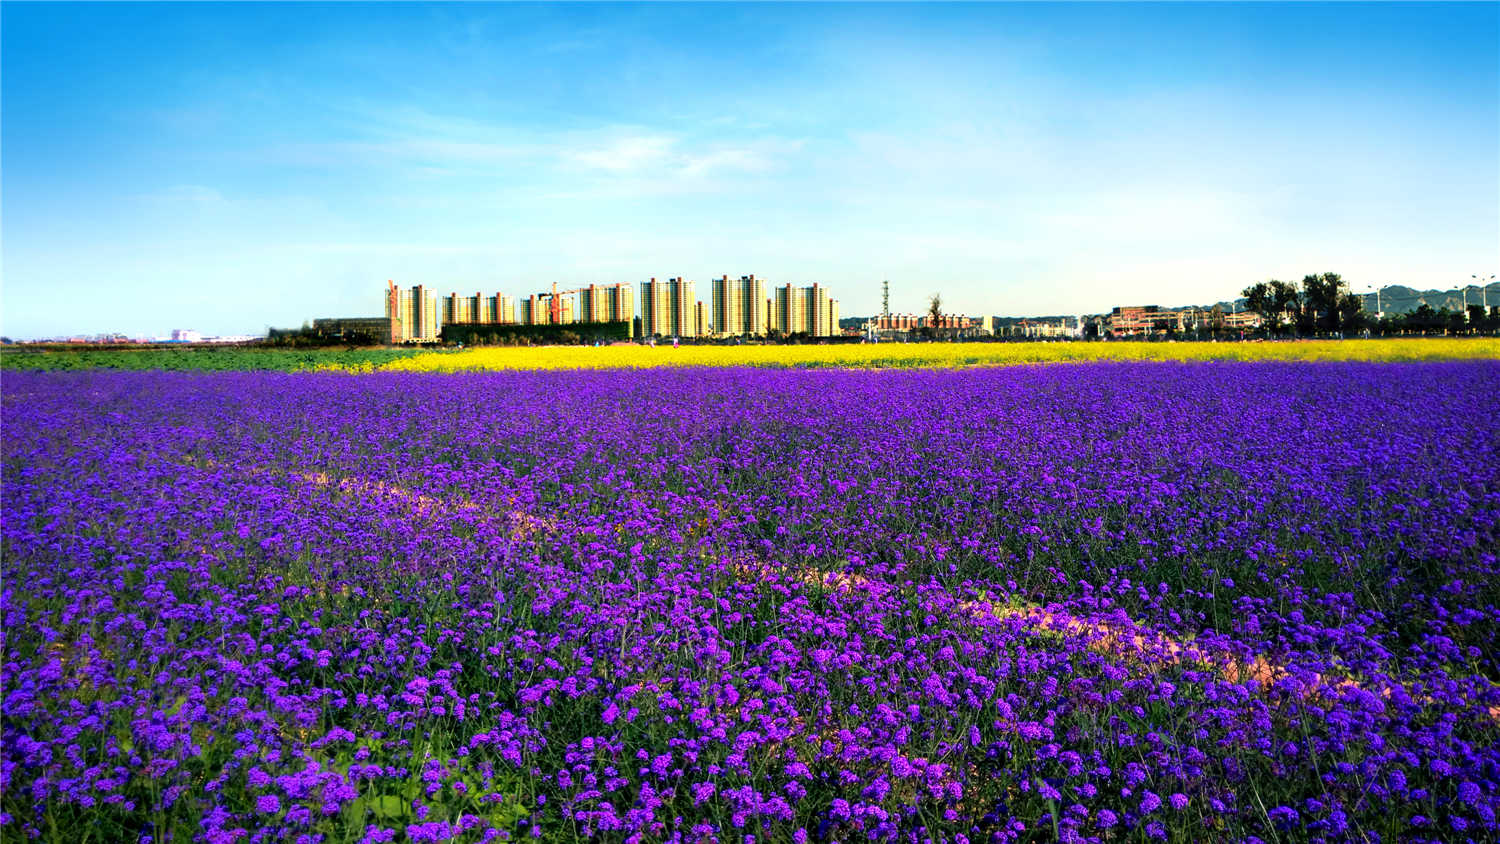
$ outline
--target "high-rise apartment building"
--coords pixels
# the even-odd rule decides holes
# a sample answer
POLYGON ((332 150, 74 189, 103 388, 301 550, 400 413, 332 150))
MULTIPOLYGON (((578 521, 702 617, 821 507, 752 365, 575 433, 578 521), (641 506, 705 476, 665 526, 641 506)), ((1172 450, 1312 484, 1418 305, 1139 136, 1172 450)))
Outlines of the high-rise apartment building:
POLYGON ((641 330, 643 338, 650 339, 655 335, 670 335, 670 312, 666 285, 653 277, 647 282, 641 283, 640 298, 641 330))
POLYGON ((392 332, 395 342, 436 342, 441 324, 437 295, 419 284, 408 288, 398 288, 389 279, 386 297, 386 316, 399 322, 392 332))
POLYGON ((498 292, 492 296, 485 296, 477 291, 473 296, 463 296, 453 293, 441 300, 441 325, 458 323, 467 324, 514 324, 516 320, 514 299, 498 292))
POLYGON ((402 342, 404 337, 404 323, 401 317, 402 307, 401 291, 395 286, 393 280, 388 280, 388 287, 385 293, 385 306, 384 310, 386 318, 391 322, 391 341, 393 345, 402 342))
POLYGON ((517 323, 516 303, 514 297, 497 292, 493 297, 486 297, 486 303, 484 313, 485 320, 492 324, 513 324, 517 323))
POLYGON ((641 284, 641 315, 643 336, 648 338, 655 336, 697 337, 697 330, 695 286, 694 282, 679 277, 669 279, 664 283, 653 278, 649 281, 641 284))
MULTIPOLYGON (((533 294, 520 301, 518 310, 521 324, 532 325, 544 325, 553 324, 551 304, 553 295, 545 294, 533 294)), ((558 324, 567 324, 575 321, 573 298, 559 295, 559 306, 558 324)))
POLYGON ((630 284, 621 283, 610 286, 607 290, 608 305, 606 309, 609 322, 630 322, 634 319, 635 311, 633 289, 630 284))
POLYGON ((698 337, 697 329, 696 308, 698 303, 695 293, 695 283, 678 276, 668 281, 668 291, 671 302, 671 314, 673 321, 673 335, 680 337, 698 337))
POLYGON ((809 287, 803 288, 802 292, 805 298, 809 322, 808 333, 816 337, 828 337, 840 335, 839 318, 839 302, 829 297, 827 289, 815 283, 809 287))
POLYGON ((746 314, 745 333, 755 336, 762 336, 768 331, 767 313, 762 303, 766 300, 763 280, 757 278, 753 274, 741 277, 741 293, 746 314))
POLYGON ((743 276, 737 280, 730 280, 727 275, 711 281, 711 322, 715 334, 720 336, 765 335, 767 328, 763 303, 765 298, 764 282, 753 275, 743 276))
POLYGON ((732 282, 725 276, 710 280, 710 299, 713 316, 712 321, 717 335, 733 336, 744 333, 740 328, 745 324, 743 298, 739 295, 741 286, 736 282, 732 282))
POLYGON ((596 285, 591 284, 587 287, 578 290, 578 307, 577 311, 579 318, 582 322, 599 322, 604 321, 603 316, 605 308, 605 303, 596 285))
POLYGON ((633 290, 629 284, 599 285, 591 284, 587 287, 578 289, 578 319, 583 322, 630 322, 634 316, 633 290))
POLYGON ((470 323, 475 322, 475 297, 461 296, 456 293, 452 293, 442 299, 442 315, 441 324, 462 323, 470 323))
POLYGON ((814 337, 827 337, 839 334, 837 310, 837 301, 829 299, 827 289, 815 283, 807 287, 797 288, 790 284, 776 287, 769 302, 768 329, 788 334, 804 333, 814 337))
POLYGON ((786 334, 806 332, 805 313, 802 307, 803 301, 792 284, 775 287, 773 294, 772 324, 770 329, 786 334))
MULTIPOLYGON (((764 281, 751 274, 732 281, 727 275, 713 280, 710 302, 697 300, 694 282, 678 276, 661 282, 654 278, 640 285, 640 324, 644 337, 762 336, 770 330, 821 337, 838 334, 838 306, 817 283, 803 289, 788 285, 767 291, 764 281)), ((553 296, 557 297, 556 321, 560 324, 631 322, 636 314, 634 288, 629 284, 593 285, 573 290, 534 294, 519 300, 500 293, 438 296, 421 285, 401 289, 389 280, 386 295, 386 318, 391 321, 392 342, 437 342, 444 325, 550 324, 554 321, 553 296)))
POLYGON ((696 301, 694 308, 694 317, 695 335, 699 337, 709 337, 714 333, 714 329, 711 305, 707 305, 701 301, 696 301))

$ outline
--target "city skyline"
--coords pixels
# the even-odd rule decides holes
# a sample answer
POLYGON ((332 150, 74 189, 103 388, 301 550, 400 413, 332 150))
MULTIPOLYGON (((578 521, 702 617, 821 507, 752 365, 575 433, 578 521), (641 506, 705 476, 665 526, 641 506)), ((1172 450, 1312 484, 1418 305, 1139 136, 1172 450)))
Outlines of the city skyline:
POLYGON ((892 312, 920 313, 933 292, 966 314, 1094 313, 1123 302, 1198 303, 1234 298, 1250 282, 1336 269, 1361 293, 1369 284, 1448 289, 1500 269, 1500 8, 1495 5, 833 6, 67 6, 6 4, 1 11, 4 288, 0 332, 17 339, 72 333, 156 334, 187 325, 212 334, 250 334, 320 316, 367 313, 372 282, 425 283, 438 292, 533 291, 667 277, 658 267, 705 267, 700 284, 750 266, 774 285, 819 283, 838 292, 848 315, 878 313, 881 279, 893 280, 892 312))
MULTIPOLYGON (((378 309, 406 324, 412 324, 417 291, 424 291, 424 303, 415 312, 427 314, 414 322, 428 327, 414 329, 428 342, 436 342, 442 325, 453 323, 532 325, 551 322, 546 313, 552 293, 544 291, 515 295, 501 291, 467 293, 419 283, 399 287, 389 279, 378 309)), ((785 332, 785 317, 773 318, 769 309, 779 308, 786 314, 786 304, 777 305, 778 291, 789 291, 795 284, 776 284, 752 274, 735 279, 725 276, 707 279, 707 299, 696 290, 696 280, 684 277, 666 279, 662 285, 682 280, 693 289, 693 302, 704 311, 712 332, 694 332, 706 336, 763 335, 770 327, 785 332), (772 294, 763 299, 749 294, 744 305, 733 305, 733 300, 755 289, 772 294), (740 293, 725 297, 723 285, 740 286, 740 293), (747 309, 749 300, 760 300, 766 308, 747 309), (741 331, 719 330, 725 324, 741 325, 741 331)), ((1421 304, 1461 312, 1469 305, 1500 305, 1500 282, 1493 276, 1442 289, 1415 289, 1402 285, 1354 286, 1348 292, 1361 297, 1368 312, 1406 313, 1421 304), (1385 308, 1379 308, 1380 296, 1386 296, 1385 308)), ((1162 312, 1208 311, 1216 305, 1235 304, 1230 312, 1244 308, 1245 296, 1235 295, 1191 302, 1111 304, 1074 313, 995 314, 964 307, 964 303, 943 300, 942 318, 1008 322, 1108 317, 1112 311, 1161 308, 1162 312)), ((636 283, 589 284, 577 289, 560 291, 561 324, 590 321, 583 316, 600 307, 615 315, 629 311, 638 323, 644 315, 634 305, 634 290, 661 281, 655 277, 636 283), (583 304, 590 295, 605 297, 595 306, 583 304)), ((76 341, 90 337, 152 342, 240 342, 265 337, 265 333, 236 335, 193 327, 137 333, 109 330, 93 332, 72 331, 34 337, 4 335, 8 339, 22 342, 76 341)), ((357 308, 342 316, 304 315, 294 322, 316 326, 322 323, 360 323, 381 317, 357 308)), ((929 306, 918 309, 891 309, 892 324, 914 327, 927 317, 929 306)), ((830 332, 840 319, 880 320, 879 308, 867 313, 843 313, 838 300, 831 299, 830 332)), ((798 289, 806 293, 821 288, 815 283, 798 289)), ((268 330, 292 330, 290 325, 268 326, 268 330)), ((413 336, 394 341, 400 343, 418 339, 413 336)), ((822 288, 825 297, 832 291, 822 288)))

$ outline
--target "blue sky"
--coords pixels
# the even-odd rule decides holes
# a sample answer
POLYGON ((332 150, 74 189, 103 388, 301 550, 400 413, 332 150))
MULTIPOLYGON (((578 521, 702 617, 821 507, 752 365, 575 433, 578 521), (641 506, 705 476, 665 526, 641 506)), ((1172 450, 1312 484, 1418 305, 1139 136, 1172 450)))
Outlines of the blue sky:
POLYGON ((1500 4, 527 5, 7 4, 0 8, 0 235, 4 235, 0 330, 15 338, 104 331, 254 333, 320 316, 378 314, 386 278, 448 290, 525 293, 551 285, 686 276, 701 282, 723 273, 830 286, 847 316, 876 311, 881 279, 891 280, 893 311, 919 311, 934 291, 958 313, 1024 314, 1092 312, 1127 303, 1187 304, 1228 298, 1252 281, 1336 270, 1355 283, 1450 287, 1500 263, 1500 4))

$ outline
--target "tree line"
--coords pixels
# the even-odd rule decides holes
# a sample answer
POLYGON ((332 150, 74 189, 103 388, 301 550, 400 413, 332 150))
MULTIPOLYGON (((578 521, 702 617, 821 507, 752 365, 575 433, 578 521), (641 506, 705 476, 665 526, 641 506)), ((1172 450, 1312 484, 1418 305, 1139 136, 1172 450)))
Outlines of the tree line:
POLYGON ((1242 291, 1248 309, 1262 317, 1262 331, 1272 336, 1348 336, 1368 332, 1372 334, 1493 333, 1500 330, 1500 304, 1487 310, 1481 305, 1470 305, 1466 311, 1436 310, 1425 303, 1413 312, 1381 318, 1364 310, 1363 297, 1350 291, 1347 284, 1337 272, 1304 276, 1301 285, 1278 280, 1254 283, 1242 291))

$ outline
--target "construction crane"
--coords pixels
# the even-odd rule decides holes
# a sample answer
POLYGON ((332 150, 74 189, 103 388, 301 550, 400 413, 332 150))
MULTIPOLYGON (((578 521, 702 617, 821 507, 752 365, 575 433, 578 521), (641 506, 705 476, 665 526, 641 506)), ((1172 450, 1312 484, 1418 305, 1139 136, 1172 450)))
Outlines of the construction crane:
POLYGON ((561 308, 560 295, 571 295, 580 292, 579 289, 572 289, 559 291, 557 283, 553 281, 552 288, 551 299, 549 303, 550 323, 556 325, 561 324, 561 308))

